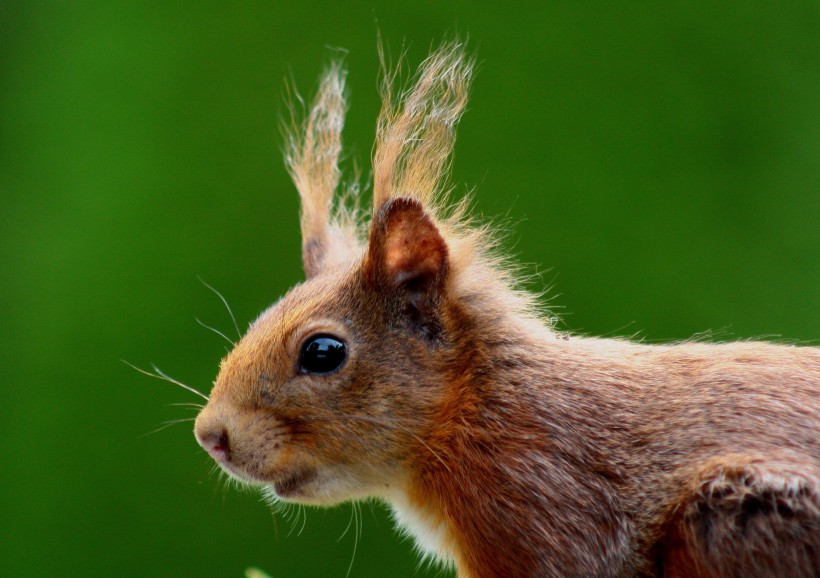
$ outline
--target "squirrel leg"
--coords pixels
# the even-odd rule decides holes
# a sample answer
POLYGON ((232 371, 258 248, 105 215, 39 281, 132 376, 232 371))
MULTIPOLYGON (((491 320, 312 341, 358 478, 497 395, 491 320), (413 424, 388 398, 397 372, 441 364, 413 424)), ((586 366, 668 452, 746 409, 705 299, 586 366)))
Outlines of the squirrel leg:
POLYGON ((720 460, 702 469, 696 479, 671 511, 664 536, 658 546, 660 576, 678 578, 792 577, 797 578, 820 577, 820 480, 783 464, 770 465, 765 462, 739 462, 731 460, 720 460))

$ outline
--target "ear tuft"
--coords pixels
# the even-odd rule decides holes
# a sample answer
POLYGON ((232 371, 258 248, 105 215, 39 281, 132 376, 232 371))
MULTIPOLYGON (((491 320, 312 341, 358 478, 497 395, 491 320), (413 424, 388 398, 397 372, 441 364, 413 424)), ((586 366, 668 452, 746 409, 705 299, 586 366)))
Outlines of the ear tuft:
POLYGON ((370 277, 391 287, 415 294, 422 294, 436 298, 443 288, 448 266, 448 252, 447 245, 431 217, 419 202, 413 199, 399 197, 387 201, 381 208, 372 226, 366 266, 370 277))
POLYGON ((344 199, 336 198, 341 176, 339 161, 342 150, 342 132, 346 107, 345 70, 338 60, 330 64, 322 76, 319 89, 309 110, 301 119, 296 105, 290 102, 291 122, 283 126, 286 138, 285 161, 301 198, 302 257, 304 270, 308 278, 349 263, 360 251, 357 226, 357 210, 346 208, 344 199))

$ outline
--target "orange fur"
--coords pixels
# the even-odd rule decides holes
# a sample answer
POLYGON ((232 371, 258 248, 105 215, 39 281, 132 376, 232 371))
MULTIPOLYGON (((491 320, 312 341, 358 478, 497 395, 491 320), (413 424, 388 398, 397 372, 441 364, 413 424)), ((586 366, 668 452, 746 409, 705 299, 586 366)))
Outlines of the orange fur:
POLYGON ((462 205, 450 211, 443 201, 456 124, 465 107, 472 65, 457 42, 444 44, 423 63, 413 85, 399 96, 387 81, 374 152, 374 206, 367 236, 356 213, 337 201, 345 74, 337 63, 327 70, 311 111, 289 136, 288 165, 302 199, 303 261, 307 279, 261 315, 222 364, 214 389, 196 424, 197 439, 234 477, 270 488, 281 499, 319 505, 372 496, 383 498, 426 555, 455 564, 461 577, 668 576, 820 576, 820 349, 755 342, 657 345, 558 335, 536 311, 533 297, 518 290, 486 229, 472 227, 462 205), (345 345, 345 360, 330 373, 308 371, 302 366, 303 344, 324 334, 345 345))

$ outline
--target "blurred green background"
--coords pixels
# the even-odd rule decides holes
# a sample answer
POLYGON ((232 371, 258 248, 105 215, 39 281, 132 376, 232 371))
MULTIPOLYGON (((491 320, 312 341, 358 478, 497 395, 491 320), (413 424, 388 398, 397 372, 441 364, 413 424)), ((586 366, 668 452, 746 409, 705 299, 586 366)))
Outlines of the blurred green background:
MULTIPOLYGON (((0 327, 2 464, 0 468, 0 576, 241 576, 245 566, 258 565, 276 577, 345 577, 355 547, 348 505, 330 511, 308 510, 304 528, 270 512, 255 493, 224 489, 186 423, 146 436, 165 421, 194 415, 172 403, 198 400, 182 390, 136 373, 119 360, 159 367, 182 380, 207 390, 225 349, 219 337, 195 324, 196 317, 231 334, 231 323, 219 299, 198 282, 198 275, 224 293, 243 327, 301 277, 296 194, 282 166, 277 122, 287 75, 307 94, 336 47, 348 50, 352 107, 345 136, 350 156, 367 168, 378 106, 376 37, 379 30, 395 55, 404 41, 412 67, 447 33, 468 34, 481 62, 456 151, 455 178, 462 191, 475 186, 477 212, 513 223, 508 248, 542 274, 533 287, 550 286, 550 301, 570 329, 587 334, 638 335, 649 340, 680 339, 708 329, 739 338, 770 336, 809 341, 820 339, 820 11, 816 2, 621 2, 617 3, 376 1, 366 2, 27 2, 0 2, 0 327)), ((408 542, 397 537, 381 506, 366 507, 351 577, 437 575, 418 564, 408 542)))

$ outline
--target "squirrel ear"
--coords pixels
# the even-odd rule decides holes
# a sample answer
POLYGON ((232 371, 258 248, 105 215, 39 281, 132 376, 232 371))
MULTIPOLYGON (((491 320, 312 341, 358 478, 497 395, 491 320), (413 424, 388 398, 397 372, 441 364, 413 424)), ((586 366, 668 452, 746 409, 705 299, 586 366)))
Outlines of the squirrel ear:
POLYGON ((376 216, 372 225, 367 256, 364 266, 366 276, 377 283, 386 285, 404 292, 408 298, 410 304, 422 313, 434 307, 443 289, 448 267, 448 249, 446 243, 432 219, 419 202, 410 198, 398 197, 385 202, 376 216))

